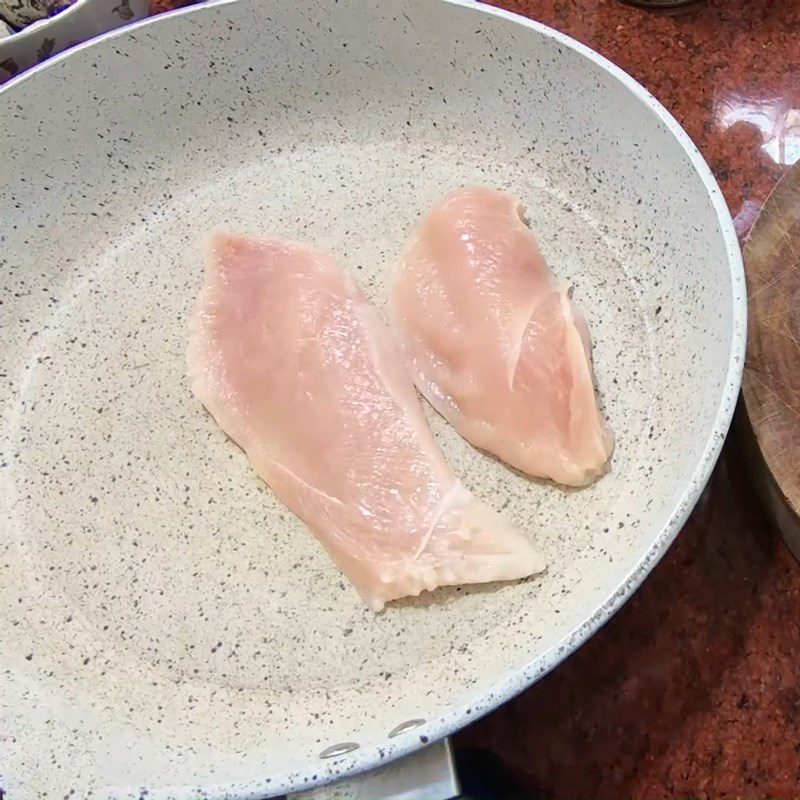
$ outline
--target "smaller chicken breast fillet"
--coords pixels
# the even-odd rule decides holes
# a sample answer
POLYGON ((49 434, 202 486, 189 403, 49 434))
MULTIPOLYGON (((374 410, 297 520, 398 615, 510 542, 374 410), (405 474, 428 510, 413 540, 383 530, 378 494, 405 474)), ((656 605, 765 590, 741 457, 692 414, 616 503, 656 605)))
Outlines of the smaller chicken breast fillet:
POLYGON ((423 216, 414 229, 394 274, 390 297, 392 325, 412 377, 422 393, 467 440, 528 474, 568 485, 585 485, 603 472, 613 451, 613 437, 600 412, 595 394, 588 329, 567 288, 552 276, 524 219, 524 209, 514 196, 488 188, 469 188, 452 193, 423 216))

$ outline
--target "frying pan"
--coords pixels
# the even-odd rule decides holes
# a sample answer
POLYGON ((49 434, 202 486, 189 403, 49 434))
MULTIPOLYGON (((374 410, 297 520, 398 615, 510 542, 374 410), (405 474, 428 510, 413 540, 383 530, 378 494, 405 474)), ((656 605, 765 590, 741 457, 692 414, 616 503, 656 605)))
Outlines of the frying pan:
POLYGON ((239 2, 212 3, 103 37, 14 80, 0 92, 0 264, 2 308, 0 523, 0 598, 2 769, 9 797, 178 798, 253 798, 306 788, 410 754, 486 713, 536 680, 587 638, 630 596, 675 537, 710 474, 728 427, 739 386, 745 329, 745 299, 739 249, 722 196, 700 155, 670 115, 632 79, 585 47, 532 21, 465 2, 239 2), (184 374, 187 322, 202 276, 202 240, 214 226, 307 239, 336 254, 382 309, 388 272, 415 217, 450 188, 468 184, 495 185, 520 195, 554 272, 572 283, 593 332, 598 386, 618 442, 610 473, 590 488, 569 492, 526 479, 471 448, 431 412, 430 423, 452 466, 467 485, 535 539, 550 563, 544 576, 507 585, 454 588, 393 604, 378 616, 368 611, 307 531, 271 494, 192 396, 184 374))

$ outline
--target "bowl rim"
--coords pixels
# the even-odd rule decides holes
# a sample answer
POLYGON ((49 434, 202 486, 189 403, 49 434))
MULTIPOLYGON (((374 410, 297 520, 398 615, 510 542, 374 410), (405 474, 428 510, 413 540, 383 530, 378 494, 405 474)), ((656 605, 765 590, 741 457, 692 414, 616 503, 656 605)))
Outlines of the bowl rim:
MULTIPOLYGON (((706 485, 719 456, 736 408, 743 372, 747 330, 747 299, 743 258, 732 218, 720 188, 704 157, 673 115, 639 82, 614 63, 572 37, 535 20, 473 0, 439 0, 446 4, 508 20, 571 50, 591 62, 617 80, 665 126, 684 151, 708 195, 723 241, 731 284, 731 321, 729 357, 717 407, 702 453, 670 517, 647 550, 605 602, 550 649, 523 667, 498 675, 490 691, 464 698, 444 713, 415 729, 415 736, 365 745, 341 758, 316 763, 312 774, 280 772, 248 784, 229 782, 202 786, 203 796, 248 800, 300 791, 365 772, 412 753, 459 730, 497 708, 543 677, 585 642, 622 607, 662 558, 683 526, 706 485)), ((188 15, 201 14, 241 0, 206 0, 201 3, 140 20, 80 44, 16 76, 0 87, 0 96, 60 62, 98 42, 137 33, 143 27, 188 15)), ((172 800, 195 800, 198 796, 198 786, 159 786, 160 793, 172 800)), ((123 791, 124 787, 107 787, 123 791)))
POLYGON ((93 0, 77 0, 64 9, 51 17, 35 21, 27 25, 20 30, 13 32, 9 35, 0 39, 0 50, 2 50, 3 45, 11 42, 18 43, 29 37, 32 38, 34 36, 49 30, 51 26, 71 16, 81 7, 89 4, 93 0))

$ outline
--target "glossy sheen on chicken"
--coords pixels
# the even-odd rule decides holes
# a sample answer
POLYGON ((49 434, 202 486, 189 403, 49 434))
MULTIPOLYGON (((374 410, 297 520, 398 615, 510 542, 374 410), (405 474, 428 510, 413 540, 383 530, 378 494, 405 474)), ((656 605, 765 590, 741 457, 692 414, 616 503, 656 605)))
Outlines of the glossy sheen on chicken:
POLYGON ((188 359, 192 389, 225 432, 245 450, 254 469, 285 503, 311 529, 371 608, 379 611, 387 601, 445 585, 517 579, 542 570, 543 562, 529 541, 469 493, 451 473, 427 426, 414 388, 387 329, 351 278, 326 254, 305 245, 283 240, 220 235, 214 238, 192 328, 188 359))
POLYGON ((427 213, 416 225, 394 274, 390 303, 393 328, 415 383, 432 404, 469 441, 528 474, 568 485, 585 485, 604 471, 613 449, 613 436, 599 412, 594 388, 589 334, 584 318, 571 300, 569 288, 554 278, 539 251, 535 237, 524 221, 522 204, 511 195, 488 188, 472 188, 455 191, 427 213))

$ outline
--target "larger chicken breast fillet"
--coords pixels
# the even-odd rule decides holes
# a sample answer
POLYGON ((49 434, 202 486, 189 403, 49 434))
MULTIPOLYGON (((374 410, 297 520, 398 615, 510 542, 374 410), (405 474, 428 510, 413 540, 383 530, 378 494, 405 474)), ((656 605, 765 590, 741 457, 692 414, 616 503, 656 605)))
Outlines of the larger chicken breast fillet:
POLYGON ((584 318, 572 300, 569 287, 554 278, 539 251, 535 237, 525 223, 523 206, 515 197, 501 191, 478 187, 455 191, 424 215, 414 229, 394 273, 389 307, 393 328, 414 381, 433 406, 469 441, 528 474, 575 487, 590 482, 604 471, 613 449, 613 437, 598 408, 593 381, 589 332, 584 318))
POLYGON ((193 320, 188 355, 191 388, 226 433, 243 448, 256 472, 313 532, 370 607, 377 612, 388 601, 446 585, 518 579, 543 570, 543 561, 528 539, 470 494, 452 474, 426 423, 415 390, 386 327, 349 275, 328 255, 306 245, 278 239, 218 235, 212 240, 205 279, 193 320))

